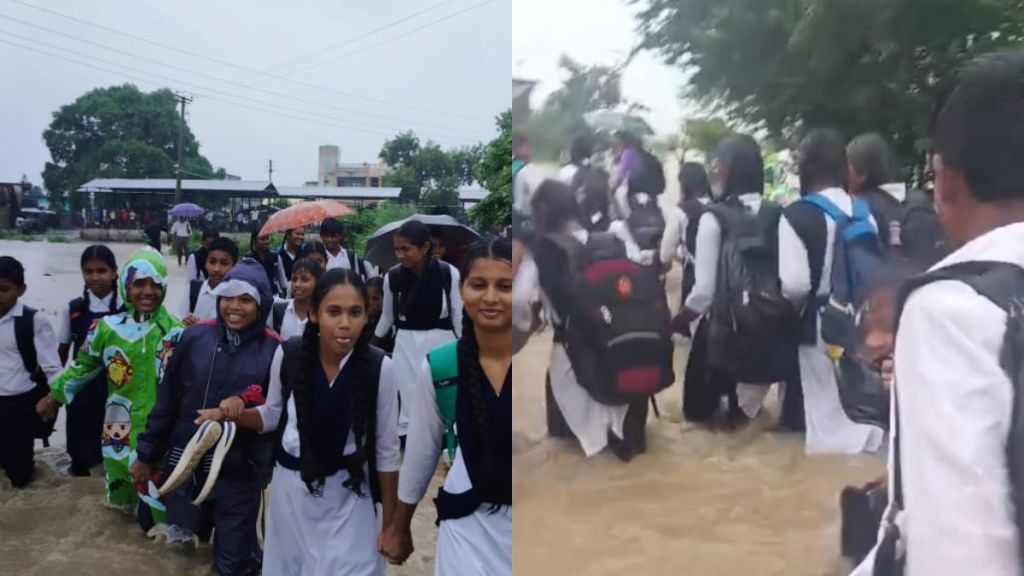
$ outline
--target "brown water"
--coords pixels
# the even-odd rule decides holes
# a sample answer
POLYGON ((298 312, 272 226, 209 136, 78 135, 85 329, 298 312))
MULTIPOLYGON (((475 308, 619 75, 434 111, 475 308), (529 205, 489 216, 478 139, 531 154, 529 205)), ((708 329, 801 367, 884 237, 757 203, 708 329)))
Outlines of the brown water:
MULTIPOLYGON (((648 452, 625 465, 607 452, 586 460, 575 442, 545 438, 544 377, 550 353, 550 336, 538 336, 514 361, 513 479, 516 514, 513 551, 516 573, 548 576, 695 575, 818 576, 845 573, 837 559, 839 538, 838 495, 844 486, 874 480, 885 470, 881 456, 805 457, 802 435, 771 433, 777 409, 761 415, 748 429, 735 433, 718 433, 687 424, 680 417, 682 387, 678 384, 658 395, 661 419, 650 416, 648 427, 648 452)), ((680 280, 677 268, 669 280, 670 299, 678 306, 680 280)), ((681 340, 676 352, 676 374, 682 377, 687 348, 681 340)), ((665 207, 675 204, 679 190, 670 188, 662 200, 665 207)), ((674 175, 674 164, 665 168, 674 175)))
MULTIPOLYGON (((212 553, 208 545, 192 549, 148 539, 128 516, 104 506, 103 483, 100 477, 74 478, 65 474, 70 462, 64 451, 63 410, 51 449, 37 451, 36 460, 40 478, 27 489, 14 491, 5 476, 0 473, 0 576, 84 576, 128 574, 135 576, 195 576, 211 574, 212 553)), ((59 244, 0 241, 0 255, 15 256, 26 266, 28 291, 22 302, 45 312, 56 329, 60 308, 83 291, 79 259, 87 243, 59 244)), ((392 576, 432 576, 436 534, 434 508, 428 500, 419 509, 413 523, 413 533, 417 550, 404 567, 389 569, 392 576)), ((177 267, 175 259, 166 257, 171 278, 167 302, 174 311, 185 291, 184 268, 177 267)), ((121 264, 139 245, 118 244, 110 246, 121 264)), ((434 494, 441 477, 438 473, 428 494, 434 494)))

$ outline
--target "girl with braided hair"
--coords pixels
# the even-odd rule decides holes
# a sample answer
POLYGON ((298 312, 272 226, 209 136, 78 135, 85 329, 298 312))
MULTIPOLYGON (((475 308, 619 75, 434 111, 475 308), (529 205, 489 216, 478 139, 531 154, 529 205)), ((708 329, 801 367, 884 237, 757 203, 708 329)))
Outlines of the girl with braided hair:
POLYGON ((413 551, 410 523, 418 503, 424 496, 443 448, 447 448, 454 462, 436 499, 439 531, 434 573, 446 576, 512 575, 511 388, 513 283, 512 246, 507 239, 497 238, 479 241, 466 252, 460 290, 465 304, 462 339, 434 350, 422 365, 413 391, 410 429, 399 489, 399 502, 390 526, 381 538, 381 551, 394 564, 402 564, 413 551))
POLYGON ((370 346, 364 328, 368 320, 368 294, 362 279, 349 269, 334 269, 325 273, 316 284, 303 334, 284 343, 274 355, 266 404, 245 410, 236 418, 239 426, 267 433, 279 431, 267 519, 263 567, 264 573, 285 576, 329 575, 358 576, 384 576, 385 560, 378 552, 378 524, 374 501, 381 502, 385 527, 396 505, 400 456, 397 430, 398 398, 391 360, 380 350, 370 346))

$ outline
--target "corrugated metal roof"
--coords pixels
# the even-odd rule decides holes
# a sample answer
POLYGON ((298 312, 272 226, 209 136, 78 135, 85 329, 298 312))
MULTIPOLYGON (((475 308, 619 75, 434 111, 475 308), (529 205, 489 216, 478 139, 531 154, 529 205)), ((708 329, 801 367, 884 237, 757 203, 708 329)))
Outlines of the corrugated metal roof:
POLYGON ((464 202, 481 202, 490 192, 480 187, 464 187, 459 189, 460 200, 464 202))
MULTIPOLYGON (((176 179, 95 179, 83 185, 78 189, 78 193, 147 192, 174 191, 176 187, 176 179)), ((192 179, 182 179, 182 188, 183 192, 211 192, 252 194, 265 193, 272 195, 276 189, 270 181, 214 180, 192 179)))
POLYGON ((305 186, 279 186, 275 188, 279 196, 289 198, 323 198, 361 200, 389 200, 398 199, 402 188, 366 187, 327 187, 305 186))

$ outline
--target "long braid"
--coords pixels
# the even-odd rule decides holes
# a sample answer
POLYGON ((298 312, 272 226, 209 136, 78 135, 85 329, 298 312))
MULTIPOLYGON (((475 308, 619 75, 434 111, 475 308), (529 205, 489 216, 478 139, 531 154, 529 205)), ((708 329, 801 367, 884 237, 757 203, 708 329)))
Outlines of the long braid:
MULTIPOLYGON (((491 434, 487 408, 483 395, 484 386, 490 386, 479 359, 479 348, 472 319, 467 315, 463 315, 463 332, 458 344, 458 360, 460 377, 459 386, 466 386, 471 403, 472 413, 481 445, 481 451, 483 455, 486 487, 473 487, 480 492, 484 501, 496 501, 493 487, 496 481, 497 467, 494 454, 490 449, 491 434)), ((492 513, 496 512, 500 507, 496 505, 491 508, 492 513)))
POLYGON ((325 479, 325 475, 315 439, 313 417, 312 395, 310 389, 310 372, 320 365, 319 344, 319 325, 313 322, 307 322, 302 337, 302 358, 297 369, 295 381, 291 382, 296 410, 296 426, 299 434, 300 446, 299 460, 301 477, 310 493, 317 496, 321 495, 325 479))
POLYGON ((350 361, 355 363, 350 383, 352 396, 351 415, 351 423, 355 446, 355 452, 349 458, 348 470, 349 478, 343 485, 359 496, 363 496, 362 485, 367 479, 364 467, 369 459, 369 450, 374 444, 369 435, 376 435, 376 405, 371 405, 372 389, 378 383, 370 381, 372 359, 369 348, 369 334, 364 331, 357 342, 350 361))

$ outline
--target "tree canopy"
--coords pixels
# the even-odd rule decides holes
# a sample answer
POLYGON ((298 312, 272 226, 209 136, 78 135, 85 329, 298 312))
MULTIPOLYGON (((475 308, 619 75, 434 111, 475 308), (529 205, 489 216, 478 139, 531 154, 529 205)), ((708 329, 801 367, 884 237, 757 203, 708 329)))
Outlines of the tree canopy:
POLYGON ((499 231, 511 225, 512 197, 512 156, 511 131, 512 125, 511 110, 501 114, 496 120, 501 134, 483 149, 482 158, 477 169, 477 180, 490 192, 484 200, 473 208, 470 215, 482 230, 499 231))
POLYGON ((476 146, 445 150, 432 141, 422 144, 415 134, 410 130, 384 142, 379 156, 391 169, 383 180, 383 185, 402 188, 400 199, 405 202, 441 206, 455 206, 459 204, 458 187, 472 183, 483 148, 476 146))
MULTIPOLYGON (((52 157, 43 170, 43 179, 54 207, 59 210, 69 196, 83 184, 97 177, 122 178, 167 178, 175 176, 179 120, 174 94, 166 88, 145 94, 132 84, 92 90, 53 113, 53 121, 42 135, 52 157)), ((200 144, 186 124, 183 153, 183 169, 191 177, 223 177, 224 169, 214 171, 210 162, 200 154, 200 144)))
POLYGON ((831 125, 850 135, 875 130, 888 136, 909 163, 926 135, 928 121, 943 83, 962 63, 976 55, 1017 44, 1024 38, 1024 3, 1014 0, 714 0, 629 0, 638 7, 637 20, 643 41, 639 49, 651 49, 668 62, 692 72, 689 94, 745 122, 766 128, 773 137, 784 140, 795 136, 808 126, 831 125))

